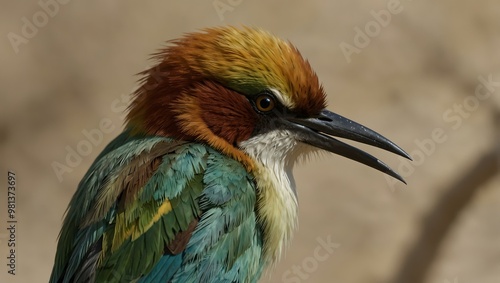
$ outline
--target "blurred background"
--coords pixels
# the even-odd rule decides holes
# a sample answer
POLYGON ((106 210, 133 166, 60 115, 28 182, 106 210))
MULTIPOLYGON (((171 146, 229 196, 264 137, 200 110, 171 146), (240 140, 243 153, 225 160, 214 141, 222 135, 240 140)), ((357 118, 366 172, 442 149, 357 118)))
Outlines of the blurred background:
POLYGON ((260 282, 500 283, 500 179, 497 172, 500 155, 499 115, 500 87, 500 5, 497 0, 461 1, 360 0, 312 1, 258 1, 236 0, 196 1, 80 1, 74 0, 2 1, 0 40, 0 170, 0 282, 47 282, 52 268, 57 239, 66 207, 80 180, 94 159, 109 141, 120 133, 129 94, 137 87, 135 74, 150 66, 149 55, 170 40, 201 28, 229 24, 259 26, 294 43, 314 67, 328 94, 329 108, 384 134, 410 153, 416 159, 411 163, 377 149, 360 146, 383 160, 406 178, 408 185, 397 183, 377 171, 340 157, 327 154, 295 168, 300 204, 300 227, 284 259, 260 282), (17 177, 16 204, 16 276, 7 273, 7 170, 15 171, 17 177), (102 139, 92 140, 85 134, 101 127, 102 122, 111 125, 108 131, 101 131, 102 139))

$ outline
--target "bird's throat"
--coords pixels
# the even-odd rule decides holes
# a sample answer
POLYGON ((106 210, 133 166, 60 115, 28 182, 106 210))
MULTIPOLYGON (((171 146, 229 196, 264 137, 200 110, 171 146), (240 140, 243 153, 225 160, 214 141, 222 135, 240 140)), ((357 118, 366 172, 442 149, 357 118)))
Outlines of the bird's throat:
POLYGON ((293 137, 287 131, 275 131, 254 137, 240 144, 240 147, 257 163, 256 168, 253 172, 257 187, 257 213, 258 219, 263 228, 264 240, 264 255, 269 264, 274 264, 279 260, 284 250, 291 240, 294 229, 297 225, 298 211, 298 204, 295 192, 295 182, 290 177, 292 166, 294 161, 289 158, 295 158, 294 153, 297 147, 297 143, 293 137))

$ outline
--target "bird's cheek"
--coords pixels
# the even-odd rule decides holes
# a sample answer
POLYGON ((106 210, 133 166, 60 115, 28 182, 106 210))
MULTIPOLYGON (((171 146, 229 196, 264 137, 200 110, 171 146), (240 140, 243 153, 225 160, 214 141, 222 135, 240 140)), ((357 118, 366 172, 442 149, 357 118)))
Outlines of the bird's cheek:
POLYGON ((182 129, 189 135, 201 140, 221 138, 233 146, 239 142, 248 139, 253 132, 258 118, 249 101, 244 96, 213 81, 204 81, 203 83, 197 84, 180 98, 177 102, 178 107, 176 111, 178 120, 182 129))
POLYGON ((233 101, 233 104, 231 108, 221 107, 213 107, 202 112, 202 118, 205 122, 208 128, 216 135, 224 139, 230 144, 235 145, 242 141, 250 138, 254 130, 257 118, 253 110, 250 105, 246 106, 243 102, 237 101, 233 101))

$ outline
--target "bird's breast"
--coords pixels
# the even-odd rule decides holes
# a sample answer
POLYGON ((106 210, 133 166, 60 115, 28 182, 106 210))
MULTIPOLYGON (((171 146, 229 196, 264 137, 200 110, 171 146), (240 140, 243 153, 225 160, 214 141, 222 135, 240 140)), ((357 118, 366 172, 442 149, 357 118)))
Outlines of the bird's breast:
POLYGON ((257 188, 257 215, 259 223, 263 229, 264 241, 264 255, 269 263, 275 263, 279 260, 283 250, 291 240, 293 231, 297 225, 298 207, 295 191, 295 185, 291 173, 293 163, 288 159, 291 155, 296 147, 296 141, 287 131, 274 131, 248 140, 241 144, 242 149, 254 160, 256 165, 253 173, 257 188))
POLYGON ((279 260, 284 249, 290 241, 294 230, 297 225, 297 216, 298 212, 297 205, 297 201, 289 174, 284 170, 277 172, 262 166, 258 166, 257 173, 255 178, 257 186, 257 215, 259 223, 262 225, 264 238, 264 255, 269 263, 273 264, 279 260))

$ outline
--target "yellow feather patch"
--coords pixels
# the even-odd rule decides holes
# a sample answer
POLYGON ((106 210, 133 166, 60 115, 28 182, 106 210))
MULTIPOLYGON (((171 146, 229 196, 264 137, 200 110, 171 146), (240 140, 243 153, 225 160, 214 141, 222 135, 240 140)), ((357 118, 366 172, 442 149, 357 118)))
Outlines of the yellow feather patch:
POLYGON ((132 241, 137 239, 139 237, 145 232, 164 215, 171 211, 172 207, 170 202, 167 198, 162 204, 158 209, 158 210, 151 220, 150 220, 148 224, 143 227, 134 226, 134 228, 132 232, 132 241))
POLYGON ((129 237, 133 241, 135 240, 145 233, 155 223, 164 215, 170 212, 172 208, 170 201, 167 198, 158 208, 156 212, 149 220, 146 225, 140 225, 138 217, 131 222, 127 220, 127 211, 120 212, 116 217, 116 222, 115 226, 114 235, 111 246, 111 252, 116 251, 129 237))

